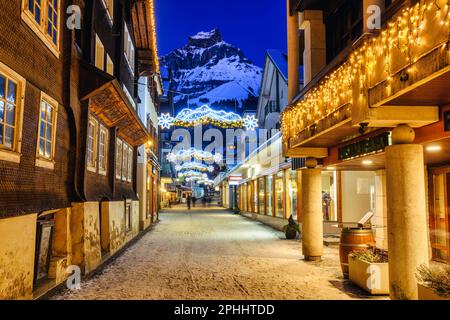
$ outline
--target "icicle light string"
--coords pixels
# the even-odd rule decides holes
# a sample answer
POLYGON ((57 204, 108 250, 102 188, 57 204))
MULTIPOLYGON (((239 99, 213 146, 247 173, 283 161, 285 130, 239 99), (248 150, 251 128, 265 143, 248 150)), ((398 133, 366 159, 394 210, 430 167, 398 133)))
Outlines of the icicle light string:
MULTIPOLYGON (((303 100, 287 108, 281 115, 284 140, 285 141, 308 126, 317 125, 322 118, 333 115, 338 116, 337 109, 346 104, 353 105, 353 83, 358 80, 359 86, 359 95, 364 96, 368 91, 377 70, 382 70, 388 83, 386 90, 390 90, 393 76, 392 56, 397 51, 401 53, 406 61, 406 68, 409 72, 413 72, 413 64, 419 59, 413 55, 414 49, 425 47, 425 40, 427 23, 434 19, 438 18, 442 27, 448 34, 447 40, 440 44, 444 47, 450 38, 450 0, 442 1, 435 0, 429 1, 423 0, 412 7, 403 9, 397 17, 393 19, 381 33, 373 38, 365 40, 360 48, 354 51, 345 62, 334 71, 326 76, 318 85, 306 93, 303 100), (436 12, 436 18, 432 17, 432 11, 436 12), (447 3, 441 7, 438 3, 447 3)), ((440 32, 438 29, 432 32, 440 32)))

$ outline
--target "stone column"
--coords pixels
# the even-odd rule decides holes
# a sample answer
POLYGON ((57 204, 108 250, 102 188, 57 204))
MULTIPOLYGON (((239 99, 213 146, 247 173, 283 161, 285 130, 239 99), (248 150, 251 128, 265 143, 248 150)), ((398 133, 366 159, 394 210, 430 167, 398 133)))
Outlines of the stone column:
POLYGON ((423 145, 412 144, 415 137, 414 130, 407 125, 400 125, 393 130, 392 138, 393 145, 386 148, 386 180, 389 262, 390 299, 418 299, 416 277, 417 269, 421 264, 428 265, 429 260, 428 243, 428 229, 426 208, 423 145))
POLYGON ((321 256, 323 255, 323 224, 322 201, 322 189, 321 170, 316 168, 317 164, 317 160, 313 158, 307 158, 306 163, 307 169, 302 170, 302 221, 302 251, 306 261, 314 261, 321 260, 321 256))
POLYGON ((288 103, 291 103, 299 91, 299 80, 300 82, 299 73, 300 56, 299 47, 299 25, 298 14, 295 10, 291 16, 290 11, 290 0, 287 0, 287 20, 288 52, 288 103))
POLYGON ((325 26, 323 22, 323 13, 319 10, 306 10, 300 13, 299 23, 302 30, 304 30, 305 43, 305 47, 303 55, 304 71, 304 85, 306 86, 326 65, 326 37, 325 26))

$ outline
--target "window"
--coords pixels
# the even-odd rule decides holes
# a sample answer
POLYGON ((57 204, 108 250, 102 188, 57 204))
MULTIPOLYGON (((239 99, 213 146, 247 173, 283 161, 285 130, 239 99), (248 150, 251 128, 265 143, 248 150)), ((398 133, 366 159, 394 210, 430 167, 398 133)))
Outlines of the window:
POLYGON ((91 118, 89 120, 88 126, 87 149, 87 169, 90 171, 96 172, 97 164, 96 166, 97 158, 97 144, 98 138, 97 134, 98 130, 98 123, 95 119, 91 118))
POLYGON ((100 125, 99 136, 98 165, 99 169, 99 173, 105 175, 107 170, 107 165, 108 143, 108 132, 107 128, 102 125, 100 125))
POLYGON ((25 22, 39 37, 50 50, 59 58, 59 29, 60 15, 59 0, 23 0, 22 11, 22 18, 25 22))
POLYGON ((329 15, 326 21, 326 37, 327 59, 328 64, 343 50, 357 39, 362 34, 363 28, 363 1, 357 0, 353 0, 351 1, 347 1, 337 8, 336 11, 329 15))
POLYGON ((116 178, 124 181, 131 182, 132 180, 133 154, 133 148, 125 142, 118 138, 117 137, 116 146, 116 178))
POLYGON ((132 181, 132 173, 133 155, 133 151, 131 147, 129 146, 126 148, 128 149, 127 154, 127 181, 130 182, 132 181))
POLYGON ((99 69, 104 70, 105 62, 105 51, 104 46, 98 35, 96 35, 95 52, 95 66, 99 69))
POLYGON ((124 53, 129 66, 132 73, 134 73, 135 59, 135 50, 130 34, 126 25, 125 23, 124 28, 124 53))
POLYGON ((125 203, 125 220, 126 232, 131 231, 132 227, 131 208, 131 202, 127 201, 125 203))
POLYGON ((123 144, 121 139, 117 138, 116 143, 116 177, 117 179, 121 179, 122 165, 122 146, 123 144))
POLYGON ((36 165, 43 166, 48 168, 53 169, 53 164, 46 164, 40 160, 46 160, 51 162, 54 160, 55 140, 56 133, 57 111, 58 103, 47 95, 41 92, 40 114, 39 119, 38 139, 37 146, 37 154, 36 165))
POLYGON ((276 174, 275 179, 275 199, 276 203, 274 204, 276 216, 282 218, 284 218, 284 206, 283 202, 284 192, 284 171, 280 171, 276 174))
POLYGON ((17 84, 12 80, 7 78, 0 74, 0 144, 3 148, 8 149, 13 149, 14 145, 16 128, 17 98, 17 84))
POLYGON ((114 74, 114 65, 112 60, 110 56, 107 53, 106 66, 106 72, 113 76, 114 74))
POLYGON ((107 14, 109 19, 112 25, 114 14, 114 0, 102 0, 102 2, 107 11, 107 14))
POLYGON ((267 215, 272 216, 273 214, 272 208, 273 198, 273 179, 272 175, 270 175, 266 177, 266 191, 267 200, 266 202, 267 204, 266 209, 267 207, 266 213, 267 215))
POLYGON ((25 91, 25 79, 0 62, 0 160, 19 162, 20 160, 22 115, 23 96, 25 91))

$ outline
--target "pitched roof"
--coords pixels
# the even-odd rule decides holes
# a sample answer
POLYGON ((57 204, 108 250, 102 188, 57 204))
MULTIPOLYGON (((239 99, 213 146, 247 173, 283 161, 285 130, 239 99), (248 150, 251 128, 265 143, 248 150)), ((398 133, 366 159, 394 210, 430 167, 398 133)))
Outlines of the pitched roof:
MULTIPOLYGON (((274 49, 270 49, 268 50, 267 51, 267 55, 271 60, 275 66, 279 71, 285 80, 287 81, 288 77, 288 59, 287 54, 279 50, 274 49)), ((300 82, 303 82, 303 67, 301 64, 300 69, 300 82)))

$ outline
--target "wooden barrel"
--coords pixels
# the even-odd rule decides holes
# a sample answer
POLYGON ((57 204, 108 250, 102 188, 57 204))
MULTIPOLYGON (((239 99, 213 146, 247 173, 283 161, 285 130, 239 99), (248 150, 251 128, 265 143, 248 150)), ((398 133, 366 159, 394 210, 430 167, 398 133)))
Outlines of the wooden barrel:
POLYGON ((341 266, 344 278, 348 278, 348 256, 352 251, 363 250, 375 246, 375 241, 372 229, 362 228, 343 228, 342 230, 339 251, 341 266))

